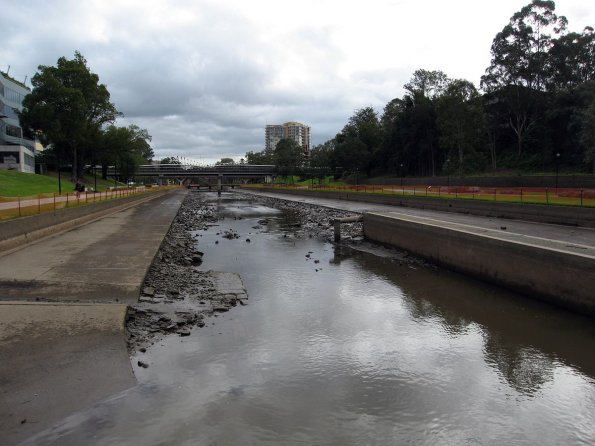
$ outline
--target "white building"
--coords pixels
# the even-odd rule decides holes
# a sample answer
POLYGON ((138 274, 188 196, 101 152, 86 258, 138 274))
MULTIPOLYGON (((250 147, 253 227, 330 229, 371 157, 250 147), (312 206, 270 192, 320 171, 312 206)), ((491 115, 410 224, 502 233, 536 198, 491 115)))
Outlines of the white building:
POLYGON ((18 82, 10 78, 4 73, 0 72, 0 169, 14 169, 23 172, 35 173, 35 141, 24 138, 22 129, 20 125, 18 116, 16 112, 22 110, 22 103, 25 96, 30 93, 30 89, 18 82))

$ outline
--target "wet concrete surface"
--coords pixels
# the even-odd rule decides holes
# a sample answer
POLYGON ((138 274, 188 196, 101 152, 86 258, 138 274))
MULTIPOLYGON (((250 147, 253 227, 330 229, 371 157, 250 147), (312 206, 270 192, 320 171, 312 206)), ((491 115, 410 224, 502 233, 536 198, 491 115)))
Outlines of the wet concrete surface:
POLYGON ((239 306, 205 319, 204 327, 192 330, 188 336, 164 336, 152 345, 135 353, 132 360, 149 366, 136 369, 139 386, 72 415, 22 444, 26 445, 185 444, 297 444, 344 445, 376 444, 489 445, 496 444, 589 445, 594 437, 595 387, 594 338, 592 321, 469 278, 418 262, 401 252, 375 246, 352 235, 338 246, 328 242, 333 227, 320 226, 308 213, 314 211, 327 218, 330 211, 276 203, 253 201, 225 194, 220 200, 212 198, 223 220, 195 233, 195 248, 204 254, 198 271, 227 271, 239 274, 250 298, 248 306, 239 306))
POLYGON ((71 413, 136 384, 127 350, 124 325, 127 303, 137 302, 142 281, 163 238, 175 216, 186 191, 178 190, 76 228, 21 247, 0 256, 0 445, 15 444, 52 424, 71 413))

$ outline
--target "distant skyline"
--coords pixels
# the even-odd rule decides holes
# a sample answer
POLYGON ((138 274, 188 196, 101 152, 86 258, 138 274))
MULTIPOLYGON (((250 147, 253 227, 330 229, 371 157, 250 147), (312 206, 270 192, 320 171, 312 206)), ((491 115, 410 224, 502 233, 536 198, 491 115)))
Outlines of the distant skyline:
MULTIPOLYGON (((3 40, 0 50, 0 69, 22 82, 27 76, 27 86, 40 65, 55 65, 58 57, 72 58, 78 49, 87 60, 90 68, 107 87, 117 108, 126 115, 117 122, 118 126, 133 123, 149 130, 157 159, 173 155, 211 164, 223 157, 241 158, 248 150, 263 150, 265 125, 290 121, 304 122, 311 127, 312 146, 325 142, 339 132, 356 109, 372 105, 379 113, 387 102, 404 94, 403 87, 416 69, 443 70, 450 78, 464 78, 479 86, 479 80, 490 62, 490 48, 493 38, 508 22, 509 18, 530 1, 504 0, 497 2, 458 1, 376 0, 349 3, 336 0, 305 0, 288 4, 267 0, 191 0, 179 1, 107 0, 59 0, 55 1, 27 0, 3 5, 3 40)), ((570 31, 581 32, 586 25, 595 26, 595 9, 585 0, 558 0, 555 12, 568 18, 570 31)))

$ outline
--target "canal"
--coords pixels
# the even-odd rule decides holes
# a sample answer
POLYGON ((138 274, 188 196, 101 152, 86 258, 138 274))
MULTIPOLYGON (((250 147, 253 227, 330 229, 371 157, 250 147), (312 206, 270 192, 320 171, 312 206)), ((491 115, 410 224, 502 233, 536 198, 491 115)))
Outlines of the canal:
POLYGON ((595 438, 595 333, 592 320, 556 309, 454 273, 404 260, 400 253, 360 242, 357 249, 331 244, 317 239, 296 237, 297 223, 293 214, 274 209, 238 195, 225 195, 220 199, 211 194, 223 218, 218 225, 197 234, 198 247, 205 254, 202 269, 239 272, 249 295, 249 304, 207 320, 206 327, 193 330, 190 337, 167 337, 139 355, 151 366, 135 370, 140 385, 71 417, 24 444, 95 445, 398 445, 498 445, 503 444, 592 445, 595 438), (224 230, 233 230, 240 238, 222 238, 224 230))

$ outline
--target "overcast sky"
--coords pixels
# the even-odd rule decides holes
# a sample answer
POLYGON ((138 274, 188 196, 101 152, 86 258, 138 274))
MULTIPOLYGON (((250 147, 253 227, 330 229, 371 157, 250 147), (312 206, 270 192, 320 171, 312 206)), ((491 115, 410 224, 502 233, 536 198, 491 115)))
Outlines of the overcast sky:
MULTIPOLYGON (((482 1, 478 0, 307 0, 288 2, 281 0, 182 0, 160 1, 138 0, 2 0, 0 68, 21 81, 34 75, 38 65, 54 65, 61 55, 72 60, 75 50, 80 51, 111 93, 112 101, 125 116, 117 125, 136 124, 150 132, 157 159, 167 156, 180 156, 209 164, 223 157, 241 158, 247 151, 264 149, 264 125, 298 120, 310 126, 313 146, 326 141, 339 132, 356 109, 372 105, 380 113, 387 102, 403 95, 403 87, 416 69, 442 70, 452 78, 466 78, 477 85, 490 61, 491 40, 529 0, 482 1)), ((569 18, 569 30, 581 32, 585 25, 595 26, 595 8, 588 0, 557 0, 556 12, 569 18)))

